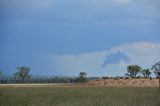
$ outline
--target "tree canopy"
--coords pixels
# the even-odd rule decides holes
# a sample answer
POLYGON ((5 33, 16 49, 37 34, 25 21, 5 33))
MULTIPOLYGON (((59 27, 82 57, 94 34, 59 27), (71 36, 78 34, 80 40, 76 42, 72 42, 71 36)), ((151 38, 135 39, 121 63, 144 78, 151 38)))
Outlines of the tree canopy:
POLYGON ((25 80, 30 77, 29 71, 30 73, 31 68, 27 66, 19 66, 21 67, 17 67, 18 72, 16 73, 15 74, 16 77, 20 78, 23 83, 25 83, 25 80))
POLYGON ((79 79, 81 83, 85 83, 86 81, 86 77, 87 73, 85 72, 80 72, 79 75, 79 79))
POLYGON ((137 75, 142 69, 140 66, 136 65, 130 65, 127 67, 127 71, 126 75, 132 77, 136 77, 137 75))
POLYGON ((152 72, 148 69, 143 69, 141 72, 142 75, 147 78, 148 77, 150 77, 151 73, 152 72))
POLYGON ((153 65, 151 69, 153 70, 157 77, 160 77, 160 62, 157 62, 157 63, 153 65))

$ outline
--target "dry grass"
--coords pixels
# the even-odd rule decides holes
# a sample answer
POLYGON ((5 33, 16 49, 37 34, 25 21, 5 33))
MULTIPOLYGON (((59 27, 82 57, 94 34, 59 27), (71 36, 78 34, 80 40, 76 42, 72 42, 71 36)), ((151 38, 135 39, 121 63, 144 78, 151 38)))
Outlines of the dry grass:
POLYGON ((47 84, 39 84, 35 85, 31 84, 19 85, 15 85, 11 84, 13 85, 1 85, 0 90, 0 106, 159 106, 160 104, 160 98, 158 93, 158 88, 153 87, 151 88, 135 88, 127 87, 123 88, 119 87, 87 87, 83 85, 75 85, 70 87, 67 85, 68 86, 63 85, 47 84))
POLYGON ((146 78, 140 79, 135 79, 129 78, 131 79, 113 79, 99 80, 93 80, 88 82, 88 85, 93 86, 106 86, 121 87, 158 87, 159 85, 158 86, 159 82, 158 84, 158 79, 144 79, 146 78))
POLYGON ((120 79, 116 80, 114 79, 110 79, 108 80, 100 80, 96 81, 96 80, 91 81, 86 84, 4 84, 0 84, 0 106, 160 106, 160 96, 158 88, 154 86, 158 86, 158 80, 156 79, 151 80, 149 79, 120 79), (146 86, 148 87, 143 87, 146 86))

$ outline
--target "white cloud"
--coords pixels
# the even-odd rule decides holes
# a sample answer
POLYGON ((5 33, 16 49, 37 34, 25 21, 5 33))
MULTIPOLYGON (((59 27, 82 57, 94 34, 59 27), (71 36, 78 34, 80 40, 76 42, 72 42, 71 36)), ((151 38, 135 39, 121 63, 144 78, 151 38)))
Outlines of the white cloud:
POLYGON ((155 62, 160 61, 160 54, 159 56, 160 50, 160 44, 143 42, 137 42, 139 43, 125 44, 124 45, 117 48, 118 49, 122 51, 128 55, 132 62, 132 64, 140 64, 142 66, 150 68, 155 62))
POLYGON ((99 76, 110 75, 114 76, 119 75, 124 75, 126 71, 126 66, 129 64, 136 64, 140 65, 144 68, 150 68, 152 65, 160 60, 160 54, 159 56, 160 50, 160 44, 156 43, 140 42, 136 42, 138 43, 130 43, 118 46, 119 47, 115 47, 110 50, 106 51, 102 51, 98 52, 87 53, 76 55, 54 55, 52 56, 52 60, 56 63, 57 69, 55 70, 63 71, 68 74, 65 75, 73 75, 77 74, 81 71, 85 71, 91 76, 99 76), (126 54, 127 54, 131 61, 128 63, 124 62, 123 59, 122 59, 120 63, 116 64, 110 64, 105 67, 102 67, 106 57, 107 56, 112 53, 118 52, 119 51, 126 54))

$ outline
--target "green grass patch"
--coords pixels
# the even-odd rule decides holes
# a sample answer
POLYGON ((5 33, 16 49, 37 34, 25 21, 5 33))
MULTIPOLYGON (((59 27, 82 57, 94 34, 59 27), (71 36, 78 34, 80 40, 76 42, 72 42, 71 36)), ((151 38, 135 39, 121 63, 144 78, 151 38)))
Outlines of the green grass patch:
POLYGON ((158 90, 158 88, 130 88, 110 87, 54 87, 51 86, 47 87, 0 87, 0 106, 160 106, 160 96, 158 90))

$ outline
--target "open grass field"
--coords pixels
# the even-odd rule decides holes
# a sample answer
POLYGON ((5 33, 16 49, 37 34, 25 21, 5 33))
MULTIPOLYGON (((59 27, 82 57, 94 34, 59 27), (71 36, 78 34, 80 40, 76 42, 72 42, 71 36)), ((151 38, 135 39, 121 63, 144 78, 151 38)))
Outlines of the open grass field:
POLYGON ((160 96, 158 90, 158 88, 154 87, 150 88, 146 88, 140 87, 141 88, 121 87, 96 87, 76 86, 72 86, 70 87, 66 86, 46 85, 48 86, 42 85, 32 85, 27 86, 27 85, 23 86, 19 85, 0 85, 0 106, 160 106, 160 96))

